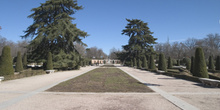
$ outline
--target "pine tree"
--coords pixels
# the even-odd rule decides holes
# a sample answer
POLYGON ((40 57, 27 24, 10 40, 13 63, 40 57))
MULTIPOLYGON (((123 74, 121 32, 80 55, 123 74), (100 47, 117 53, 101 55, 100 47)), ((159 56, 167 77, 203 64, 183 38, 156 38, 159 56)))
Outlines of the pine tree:
POLYGON ((214 65, 213 57, 211 56, 209 56, 209 62, 208 69, 212 70, 213 72, 215 70, 214 65))
POLYGON ((53 70, 53 67, 52 56, 51 52, 49 52, 47 57, 47 61, 46 70, 53 70))
POLYGON ((22 61, 23 65, 23 68, 26 69, 27 67, 27 55, 28 54, 24 53, 22 61))
POLYGON ((82 38, 84 38, 89 35, 86 32, 82 31, 76 27, 76 24, 72 24, 72 20, 76 19, 70 16, 72 16, 77 11, 82 9, 82 6, 78 6, 77 1, 78 0, 47 0, 46 2, 41 4, 41 6, 32 9, 32 14, 27 17, 32 18, 33 18, 34 21, 32 25, 29 26, 25 32, 25 35, 21 37, 24 38, 29 38, 29 37, 33 39, 30 44, 29 46, 29 50, 32 54, 30 55, 32 60, 40 60, 46 58, 48 52, 51 52, 54 56, 54 54, 58 54, 60 51, 64 51, 65 53, 76 52, 78 51, 75 49, 74 42, 81 43, 79 44, 86 45, 82 42, 82 38))
POLYGON ((155 70, 156 66, 155 68, 154 56, 152 55, 151 54, 150 59, 149 69, 154 70, 155 70))
POLYGON ((220 56, 217 56, 216 61, 216 68, 214 69, 219 70, 220 70, 220 56))
POLYGON ((17 72, 21 72, 23 69, 23 67, 21 54, 20 50, 17 54, 17 57, 15 71, 17 72))
POLYGON ((172 60, 170 56, 168 59, 168 67, 170 70, 173 66, 172 60))
POLYGON ((167 71, 166 60, 163 53, 160 53, 159 58, 159 60, 158 69, 163 71, 167 71))
POLYGON ((194 56, 192 56, 191 59, 191 67, 190 72, 193 73, 194 63, 194 56))
POLYGON ((13 64, 12 63, 11 50, 9 46, 5 46, 2 51, 2 53, 0 61, 0 76, 9 75, 14 74, 13 64))
POLYGON ((204 54, 202 48, 198 47, 200 48, 196 48, 195 57, 195 61, 194 59, 195 62, 193 72, 193 76, 201 77, 208 78, 208 74, 207 70, 206 65, 204 54))
POLYGON ((143 58, 143 62, 142 65, 143 63, 142 67, 145 69, 148 69, 147 60, 146 61, 146 56, 144 56, 143 58))

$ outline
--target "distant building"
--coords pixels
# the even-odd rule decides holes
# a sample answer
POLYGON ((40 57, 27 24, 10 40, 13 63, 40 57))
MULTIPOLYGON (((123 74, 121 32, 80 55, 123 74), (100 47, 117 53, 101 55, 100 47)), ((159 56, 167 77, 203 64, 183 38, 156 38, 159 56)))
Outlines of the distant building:
POLYGON ((91 59, 91 64, 120 64, 121 63, 120 60, 112 59, 91 59))

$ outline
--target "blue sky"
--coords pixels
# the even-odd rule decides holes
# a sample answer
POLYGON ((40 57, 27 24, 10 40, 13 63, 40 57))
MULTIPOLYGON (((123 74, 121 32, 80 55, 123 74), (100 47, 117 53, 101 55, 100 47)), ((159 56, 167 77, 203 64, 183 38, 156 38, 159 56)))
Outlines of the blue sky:
MULTIPOLYGON (((78 4, 83 6, 85 8, 77 12, 72 16, 77 19, 73 21, 74 25, 76 23, 78 28, 87 32, 91 35, 83 40, 89 47, 95 46, 99 48, 102 48, 104 52, 108 54, 110 49, 114 47, 120 50, 122 45, 127 45, 129 37, 121 34, 122 30, 124 29, 127 23, 126 18, 131 19, 140 19, 147 23, 151 31, 154 32, 153 37, 158 38, 157 42, 166 42, 168 37, 169 37, 170 42, 179 41, 183 41, 188 38, 192 37, 200 39, 206 37, 207 34, 214 33, 220 33, 220 0, 78 0, 78 4)), ((18 36, 24 35, 23 31, 30 25, 32 24, 33 20, 26 17, 32 13, 30 10, 33 8, 40 6, 40 3, 44 3, 47 0, 0 0, 0 26, 3 28, 0 31, 0 35, 6 38, 15 42, 23 39, 18 36)))

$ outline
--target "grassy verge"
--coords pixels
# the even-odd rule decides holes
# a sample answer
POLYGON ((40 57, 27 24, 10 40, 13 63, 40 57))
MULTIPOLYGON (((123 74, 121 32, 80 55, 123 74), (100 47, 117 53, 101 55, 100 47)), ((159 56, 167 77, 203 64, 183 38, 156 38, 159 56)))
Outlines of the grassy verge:
POLYGON ((142 84, 135 79, 131 77, 127 74, 121 70, 117 68, 98 68, 96 69, 91 71, 85 74, 78 77, 59 84, 53 87, 46 91, 65 92, 154 92, 146 86, 147 85, 142 84))
POLYGON ((113 65, 102 65, 104 66, 100 66, 103 67, 116 67, 113 65))

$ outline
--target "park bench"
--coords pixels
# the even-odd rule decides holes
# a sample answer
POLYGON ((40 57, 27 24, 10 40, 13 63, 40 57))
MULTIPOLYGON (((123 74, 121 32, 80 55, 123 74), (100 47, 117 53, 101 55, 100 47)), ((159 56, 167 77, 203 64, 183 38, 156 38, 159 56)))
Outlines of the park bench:
POLYGON ((199 78, 199 79, 205 87, 207 85, 212 87, 216 87, 220 86, 220 81, 218 80, 211 79, 205 78, 199 78))
POLYGON ((0 84, 3 79, 4 81, 4 77, 2 76, 0 76, 0 84))
POLYGON ((47 71, 45 72, 49 74, 50 73, 54 73, 56 71, 54 70, 45 70, 47 71))

